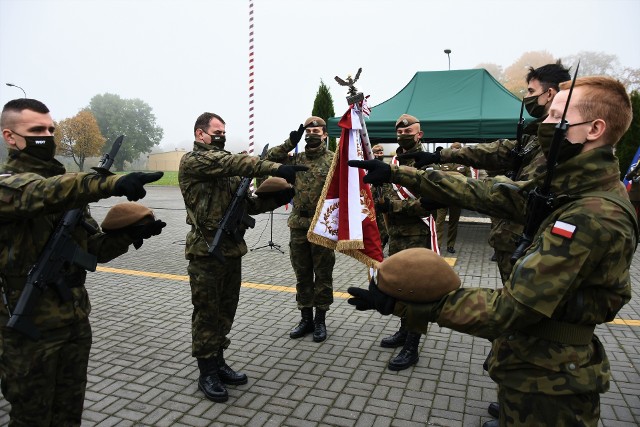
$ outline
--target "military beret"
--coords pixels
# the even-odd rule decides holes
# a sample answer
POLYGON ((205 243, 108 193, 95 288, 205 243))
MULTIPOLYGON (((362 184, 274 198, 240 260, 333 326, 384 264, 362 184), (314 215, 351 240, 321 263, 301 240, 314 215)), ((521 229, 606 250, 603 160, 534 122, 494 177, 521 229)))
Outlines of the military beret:
POLYGON ((416 117, 406 114, 402 114, 398 119, 395 126, 397 130, 397 128, 404 128, 416 123, 420 123, 420 122, 416 117))
POLYGON ((320 117, 314 116, 310 116, 304 123, 304 128, 311 127, 317 127, 326 126, 326 124, 325 120, 320 117))
POLYGON ((130 202, 124 202, 115 205, 110 209, 101 224, 101 228, 105 231, 109 231, 118 230, 129 226, 141 224, 154 221, 155 218, 152 210, 138 203, 130 202))
POLYGON ((380 265, 377 275, 377 283, 380 290, 386 294, 402 301, 420 303, 436 301, 448 293, 460 287, 461 282, 459 277, 443 258, 430 249, 422 248, 410 248, 396 253, 383 261, 380 265))
POLYGON ((258 195, 265 193, 275 192, 278 191, 285 190, 292 187, 284 178, 276 177, 269 177, 256 189, 255 193, 258 195))

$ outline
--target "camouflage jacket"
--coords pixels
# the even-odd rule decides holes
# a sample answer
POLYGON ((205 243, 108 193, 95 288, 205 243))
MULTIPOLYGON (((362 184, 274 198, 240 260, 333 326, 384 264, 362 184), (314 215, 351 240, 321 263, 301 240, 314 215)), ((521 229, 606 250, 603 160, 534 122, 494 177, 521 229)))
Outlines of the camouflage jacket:
POLYGON ((411 323, 417 322, 423 329, 427 324, 421 317, 437 318, 438 325, 493 340, 493 355, 489 364, 489 374, 499 385, 525 392, 557 395, 607 391, 609 384, 609 363, 600 341, 594 336, 588 345, 566 344, 576 332, 576 324, 587 328, 613 320, 620 309, 632 297, 629 269, 637 241, 636 233, 637 223, 621 183, 618 162, 610 147, 602 147, 579 155, 557 167, 551 191, 565 198, 564 203, 544 220, 524 256, 516 263, 509 279, 502 290, 475 288, 462 288, 447 295, 434 308, 430 305, 412 305, 406 310, 411 323), (568 325, 572 327, 565 340, 543 339, 546 326, 551 322, 556 326, 568 325), (606 192, 628 209, 593 192, 606 192))
POLYGON ((461 164, 455 163, 445 163, 440 165, 439 170, 446 172, 453 173, 458 173, 463 175, 467 177, 471 176, 471 172, 469 167, 461 164))
MULTIPOLYGON (((392 184, 383 184, 381 187, 382 196, 390 200, 390 212, 388 212, 388 234, 392 237, 429 235, 430 229, 421 218, 431 214, 420 205, 420 196, 414 192, 415 199, 402 199, 394 188, 392 184)), ((397 158, 400 165, 413 168, 416 160, 405 158, 397 158)), ((415 147, 405 152, 409 153, 424 151, 421 143, 415 147)), ((379 199, 380 192, 377 187, 373 187, 373 196, 379 199)))
MULTIPOLYGON (((209 145, 194 141, 193 150, 183 156, 180 163, 178 180, 186 208, 194 217, 196 225, 187 213, 186 223, 191 225, 191 230, 187 233, 185 255, 188 260, 196 256, 208 256, 208 246, 212 241, 219 223, 232 199, 243 176, 261 176, 274 175, 280 165, 275 163, 244 154, 233 154, 216 145, 209 145)), ((235 241, 231 236, 224 236, 221 245, 222 255, 226 257, 240 257, 248 252, 245 240, 235 241)), ((247 196, 246 201, 248 214, 256 214, 275 209, 279 205, 271 199, 247 196)))
POLYGON ((535 187, 535 181, 527 181, 515 182, 503 176, 498 176, 481 180, 466 177, 460 174, 449 173, 434 169, 418 170, 410 167, 391 165, 391 181, 406 187, 418 197, 425 197, 449 206, 455 206, 476 211, 499 218, 513 219, 522 222, 525 214, 526 192, 535 187))
POLYGON ((288 153, 296 147, 288 138, 284 143, 268 150, 267 159, 285 164, 294 164, 308 166, 309 170, 296 174, 295 193, 292 210, 288 220, 288 227, 299 229, 309 229, 331 165, 335 154, 327 149, 324 144, 315 149, 306 151, 289 156, 288 153))
MULTIPOLYGON (((458 150, 445 149, 441 150, 441 160, 454 162, 490 171, 499 171, 500 175, 513 171, 513 179, 519 181, 527 181, 543 175, 546 170, 546 159, 538 141, 537 134, 538 125, 545 119, 541 118, 527 125, 524 130, 522 155, 519 168, 512 152, 518 141, 503 139, 489 143, 483 143, 470 146, 465 146, 458 150)), ((515 250, 517 242, 523 230, 524 217, 509 220, 501 219, 492 229, 489 236, 489 242, 492 247, 501 251, 511 251, 515 250)))
MULTIPOLYGON (((10 308, 14 308, 24 286, 28 272, 35 263, 62 216, 68 210, 81 207, 112 195, 117 176, 104 177, 93 173, 65 173, 64 167, 56 160, 46 162, 11 149, 9 159, 2 168, 4 172, 0 177, 0 272, 2 276, 10 308)), ((58 328, 88 317, 90 310, 90 304, 84 284, 86 272, 72 265, 64 276, 63 281, 71 287, 72 299, 64 303, 53 288, 47 288, 40 298, 34 316, 35 326, 41 331, 58 328)), ((122 234, 115 236, 100 232, 90 236, 83 227, 77 227, 73 236, 75 241, 81 248, 98 257, 98 262, 104 263, 126 252, 132 240, 122 234)), ((0 308, 1 325, 7 324, 8 316, 6 308, 3 304, 0 308)), ((99 226, 91 217, 87 207, 84 219, 99 230, 99 226)))

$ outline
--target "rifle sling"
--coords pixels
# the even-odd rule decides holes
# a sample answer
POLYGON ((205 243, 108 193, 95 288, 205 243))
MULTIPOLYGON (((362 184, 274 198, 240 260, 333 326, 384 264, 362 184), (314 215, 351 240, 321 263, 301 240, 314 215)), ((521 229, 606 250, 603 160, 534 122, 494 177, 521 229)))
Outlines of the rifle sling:
POLYGON ((186 210, 188 215, 196 229, 201 235, 204 241, 208 248, 212 247, 211 246, 207 240, 206 236, 202 231, 198 224, 192 211, 189 207, 185 205, 186 210))

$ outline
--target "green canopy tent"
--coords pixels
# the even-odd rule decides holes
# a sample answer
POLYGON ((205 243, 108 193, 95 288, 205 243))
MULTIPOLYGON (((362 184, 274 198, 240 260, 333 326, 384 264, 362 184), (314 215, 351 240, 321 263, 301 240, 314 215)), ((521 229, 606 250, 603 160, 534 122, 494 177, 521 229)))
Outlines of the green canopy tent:
MULTIPOLYGON (((515 139, 521 104, 521 100, 509 92, 484 69, 417 72, 409 83, 393 97, 371 108, 371 115, 366 121, 367 128, 372 144, 396 142, 395 123, 400 114, 406 113, 417 117, 421 122, 421 128, 424 132, 423 142, 444 143, 456 141, 471 143, 491 141, 501 138, 515 139)), ((341 130, 337 124, 341 117, 335 117, 328 120, 328 131, 330 136, 339 137, 341 130)), ((524 112, 526 122, 533 119, 524 112)))

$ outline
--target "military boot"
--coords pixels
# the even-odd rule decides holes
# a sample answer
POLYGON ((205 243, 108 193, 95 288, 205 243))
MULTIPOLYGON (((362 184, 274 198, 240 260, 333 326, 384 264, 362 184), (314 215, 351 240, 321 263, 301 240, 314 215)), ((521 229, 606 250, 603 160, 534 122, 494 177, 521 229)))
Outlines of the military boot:
POLYGON ((313 307, 305 307, 301 309, 301 318, 300 322, 290 333, 290 337, 294 339, 302 337, 310 333, 314 332, 313 311, 313 307))
POLYGON ((487 412, 493 417, 495 418, 499 418, 500 407, 498 402, 493 402, 489 404, 487 412))
POLYGON ((247 384, 248 378, 246 374, 234 371, 230 366, 225 362, 223 354, 223 350, 221 349, 218 354, 217 363, 218 361, 218 375, 220 379, 224 384, 231 385, 238 385, 247 384))
POLYGON ((200 375, 198 381, 198 388, 204 393, 206 398, 215 402, 224 402, 228 400, 228 393, 225 387, 221 381, 218 372, 219 367, 215 357, 205 359, 197 358, 198 366, 200 371, 200 375))
POLYGON ((420 334, 418 333, 408 332, 404 346, 397 356, 389 361, 388 368, 393 371, 398 371, 406 369, 415 364, 419 358, 419 350, 420 334))
POLYGON ((384 348, 396 348, 405 344, 408 332, 405 330, 400 329, 395 333, 391 336, 381 339, 380 346, 384 348))
POLYGON ((313 342, 321 342, 326 340, 327 334, 325 322, 326 314, 326 310, 316 308, 316 313, 314 321, 315 328, 313 332, 313 342))

